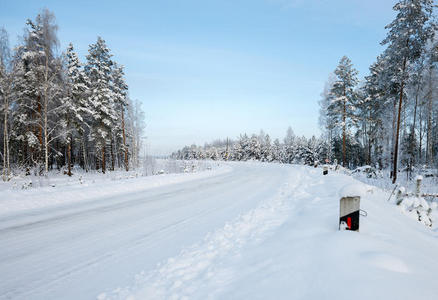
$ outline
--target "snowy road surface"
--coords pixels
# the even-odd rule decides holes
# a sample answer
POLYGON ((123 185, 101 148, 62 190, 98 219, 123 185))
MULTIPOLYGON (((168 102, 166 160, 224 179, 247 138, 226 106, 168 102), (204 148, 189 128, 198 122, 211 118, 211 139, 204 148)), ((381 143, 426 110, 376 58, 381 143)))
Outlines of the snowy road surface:
POLYGON ((438 233, 404 216, 392 205, 386 203, 387 194, 363 186, 368 192, 362 198, 362 208, 368 211, 368 217, 361 219, 361 233, 339 232, 337 226, 339 203, 338 193, 344 186, 356 182, 350 177, 337 174, 322 177, 320 170, 298 166, 251 163, 231 164, 233 171, 197 179, 134 192, 129 192, 66 205, 19 211, 0 216, 0 299, 277 299, 436 299, 438 292, 438 233))

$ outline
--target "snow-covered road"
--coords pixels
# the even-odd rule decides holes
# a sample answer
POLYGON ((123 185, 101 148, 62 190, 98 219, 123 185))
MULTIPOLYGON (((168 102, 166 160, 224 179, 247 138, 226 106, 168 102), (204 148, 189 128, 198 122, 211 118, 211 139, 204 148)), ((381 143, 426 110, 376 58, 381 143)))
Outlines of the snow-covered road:
MULTIPOLYGON (((361 220, 361 233, 337 231, 339 203, 338 192, 347 184, 356 183, 353 178, 338 174, 322 175, 319 169, 298 166, 252 163, 230 164, 232 171, 140 191, 84 201, 72 202, 67 205, 17 211, 0 217, 0 299, 137 299, 409 299, 420 298, 431 299, 438 294, 437 276, 438 272, 438 234, 402 215, 395 207, 386 202, 387 194, 361 184, 364 190, 370 190, 362 199, 362 207, 370 216, 361 220)), ((123 183, 113 183, 112 189, 123 183)))
POLYGON ((120 285, 131 283, 133 274, 145 269, 152 269, 159 261, 177 254, 184 248, 203 238, 208 232, 223 226, 225 222, 256 206, 258 202, 273 195, 287 178, 287 171, 285 167, 269 166, 263 169, 256 165, 241 165, 232 172, 198 180, 149 189, 141 193, 131 193, 64 206, 17 213, 0 219, 0 298, 27 299, 93 299, 101 292, 120 285))

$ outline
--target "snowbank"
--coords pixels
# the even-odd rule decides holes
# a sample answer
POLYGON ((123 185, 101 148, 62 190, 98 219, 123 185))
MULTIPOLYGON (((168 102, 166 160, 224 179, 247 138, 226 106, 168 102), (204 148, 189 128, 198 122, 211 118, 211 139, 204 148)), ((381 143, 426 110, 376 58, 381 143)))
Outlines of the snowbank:
POLYGON ((63 205, 68 205, 82 201, 103 199, 128 193, 138 193, 149 189, 188 181, 197 180, 230 172, 232 168, 230 166, 220 165, 216 163, 212 168, 202 171, 193 173, 165 174, 143 177, 132 171, 128 176, 123 171, 117 172, 108 172, 108 177, 99 173, 87 173, 70 177, 62 175, 45 178, 35 177, 27 181, 32 182, 32 188, 22 189, 23 179, 20 184, 6 183, 0 183, 0 216, 19 212, 24 210, 41 209, 54 206, 63 205))
POLYGON ((358 183, 354 183, 352 184, 348 184, 344 186, 340 189, 338 193, 339 197, 355 197, 353 196, 365 197, 368 193, 373 191, 372 187, 369 186, 364 184, 358 183))
POLYGON ((316 299, 434 299, 438 293, 435 277, 438 270, 436 255, 438 248, 438 234, 420 224, 405 217, 391 204, 387 203, 388 193, 378 189, 372 189, 348 176, 333 173, 328 176, 322 176, 319 171, 311 168, 292 166, 289 184, 274 198, 206 236, 204 240, 182 250, 180 254, 158 264, 155 269, 142 271, 136 276, 133 285, 98 294, 99 299, 316 299), (368 212, 368 218, 361 217, 360 232, 338 231, 339 197, 352 194, 361 196, 361 208, 368 212))

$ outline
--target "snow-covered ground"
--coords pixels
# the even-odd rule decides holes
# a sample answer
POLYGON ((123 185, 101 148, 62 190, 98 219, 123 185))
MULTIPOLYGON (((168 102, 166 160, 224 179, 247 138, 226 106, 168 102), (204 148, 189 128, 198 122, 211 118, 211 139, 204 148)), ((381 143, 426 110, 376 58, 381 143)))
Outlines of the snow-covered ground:
MULTIPOLYGON (((389 177, 390 170, 385 170, 376 174, 379 176, 373 176, 369 179, 367 175, 368 174, 359 172, 353 174, 354 177, 365 183, 379 187, 386 190, 393 190, 394 186, 391 179, 389 177)), ((422 181, 421 192, 428 194, 438 194, 438 177, 434 176, 422 176, 423 180, 422 181)), ((404 187, 408 191, 414 192, 416 188, 416 182, 415 180, 416 174, 414 171, 411 175, 411 179, 407 176, 406 172, 400 172, 398 176, 397 183, 398 187, 404 187)), ((422 174, 419 171, 417 174, 422 174)))
POLYGON ((46 176, 31 176, 17 175, 7 182, 0 181, 0 216, 25 210, 38 209, 46 209, 53 206, 67 205, 82 201, 101 199, 110 196, 121 195, 134 192, 140 193, 145 190, 156 187, 193 180, 201 179, 207 177, 229 172, 232 168, 210 161, 177 161, 160 159, 146 165, 140 170, 135 170, 127 172, 123 170, 110 171, 105 174, 95 171, 85 172, 81 170, 74 170, 71 177, 64 175, 62 171, 52 171, 46 176))
POLYGON ((107 182, 83 188, 88 196, 87 201, 71 200, 81 192, 67 193, 61 187, 43 188, 37 191, 40 200, 44 195, 70 203, 62 204, 26 205, 21 208, 13 203, 19 201, 35 203, 31 193, 21 192, 21 200, 1 200, 0 213, 0 245, 7 245, 0 248, 0 299, 372 299, 435 299, 438 294, 437 276, 438 272, 438 231, 404 216, 398 207, 386 201, 389 193, 359 182, 350 176, 330 172, 328 176, 323 176, 321 170, 302 166, 254 163, 228 163, 217 169, 193 174, 168 175, 107 182), (369 215, 361 218, 360 232, 338 231, 339 198, 342 193, 361 193, 361 206, 369 215), (153 185, 154 177, 163 179, 167 184, 153 185), (192 179, 165 180, 175 176, 192 179), (61 193, 60 199, 51 195, 61 193))

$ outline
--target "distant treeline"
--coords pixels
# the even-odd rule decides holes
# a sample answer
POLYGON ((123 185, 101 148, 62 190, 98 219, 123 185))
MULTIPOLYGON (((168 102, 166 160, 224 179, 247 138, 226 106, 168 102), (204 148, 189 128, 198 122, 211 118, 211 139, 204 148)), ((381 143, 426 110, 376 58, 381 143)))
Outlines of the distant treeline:
MULTIPOLYGON (((273 162, 301 164, 313 164, 317 162, 323 163, 328 162, 329 152, 329 145, 325 138, 318 138, 314 136, 310 138, 296 136, 291 128, 288 128, 286 136, 281 143, 278 138, 271 142, 270 134, 265 134, 263 130, 257 135, 254 134, 250 136, 243 134, 236 140, 218 140, 210 144, 207 144, 202 147, 194 145, 186 147, 172 154, 171 158, 188 160, 197 159, 227 160, 236 161, 242 161, 255 160, 265 162, 273 162)), ((364 163, 364 151, 359 144, 352 145, 348 143, 348 156, 350 159, 351 168, 364 163)), ((340 161, 342 156, 340 151, 336 151, 332 158, 340 161)), ((334 142, 335 149, 341 149, 342 141, 338 139, 334 142)))

